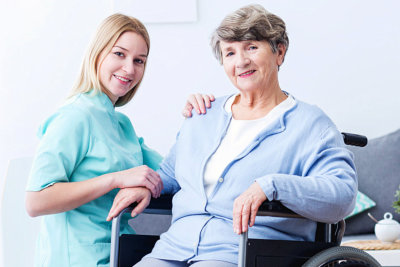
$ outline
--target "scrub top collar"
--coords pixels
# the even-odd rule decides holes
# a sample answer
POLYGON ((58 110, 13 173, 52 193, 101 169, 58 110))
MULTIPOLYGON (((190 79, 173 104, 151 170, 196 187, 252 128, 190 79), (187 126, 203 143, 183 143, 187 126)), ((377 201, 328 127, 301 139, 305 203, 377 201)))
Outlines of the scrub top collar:
POLYGON ((115 108, 108 96, 104 93, 100 91, 99 91, 92 90, 87 93, 86 94, 92 99, 95 104, 104 107, 105 110, 110 113, 113 114, 115 113, 115 108))

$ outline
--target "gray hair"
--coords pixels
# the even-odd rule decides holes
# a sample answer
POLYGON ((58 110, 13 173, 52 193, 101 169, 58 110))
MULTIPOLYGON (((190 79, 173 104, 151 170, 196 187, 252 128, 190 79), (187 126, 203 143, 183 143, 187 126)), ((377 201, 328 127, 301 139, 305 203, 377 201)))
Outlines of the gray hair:
POLYGON ((270 45, 273 53, 278 52, 278 45, 280 44, 284 45, 287 51, 289 45, 289 41, 286 30, 285 22, 280 17, 269 12, 264 7, 256 4, 245 6, 230 14, 225 17, 219 26, 212 35, 210 44, 214 54, 217 59, 222 65, 222 54, 220 46, 221 41, 231 42, 248 40, 263 41, 267 41, 270 45))

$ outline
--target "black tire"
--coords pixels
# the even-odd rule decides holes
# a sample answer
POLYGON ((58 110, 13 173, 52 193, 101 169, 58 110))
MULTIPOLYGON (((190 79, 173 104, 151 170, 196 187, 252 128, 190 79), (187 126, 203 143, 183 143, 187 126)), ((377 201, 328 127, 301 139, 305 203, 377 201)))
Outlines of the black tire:
POLYGON ((382 267, 372 256, 365 252, 359 249, 353 247, 339 246, 330 248, 319 253, 310 258, 302 267, 320 267, 325 265, 330 264, 329 266, 359 266, 382 267))

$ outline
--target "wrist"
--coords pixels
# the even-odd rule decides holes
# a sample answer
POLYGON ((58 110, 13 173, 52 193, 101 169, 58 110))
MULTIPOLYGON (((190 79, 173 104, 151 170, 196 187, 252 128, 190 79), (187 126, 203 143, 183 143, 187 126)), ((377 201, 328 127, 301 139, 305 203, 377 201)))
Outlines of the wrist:
POLYGON ((105 174, 106 178, 107 179, 109 184, 111 188, 111 190, 119 188, 121 188, 118 182, 118 181, 116 173, 107 173, 109 174, 105 174))

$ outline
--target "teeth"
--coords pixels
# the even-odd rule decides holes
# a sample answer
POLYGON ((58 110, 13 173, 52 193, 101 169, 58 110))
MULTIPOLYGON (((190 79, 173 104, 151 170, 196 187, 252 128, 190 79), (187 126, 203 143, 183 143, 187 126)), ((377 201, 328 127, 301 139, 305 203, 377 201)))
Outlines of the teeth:
POLYGON ((255 71, 251 70, 250 71, 243 73, 238 76, 241 76, 246 75, 254 72, 255 71))
POLYGON ((122 81, 126 82, 131 81, 129 79, 125 79, 125 78, 115 75, 114 75, 116 78, 122 81))

